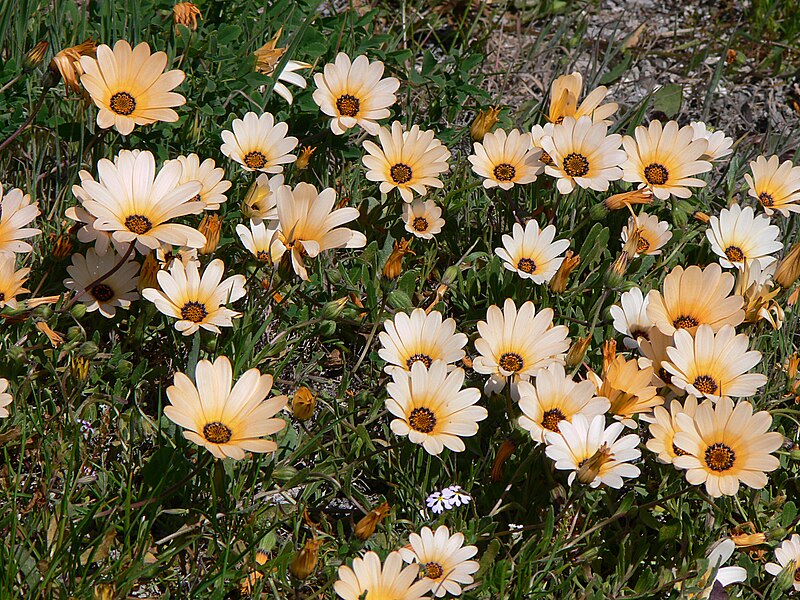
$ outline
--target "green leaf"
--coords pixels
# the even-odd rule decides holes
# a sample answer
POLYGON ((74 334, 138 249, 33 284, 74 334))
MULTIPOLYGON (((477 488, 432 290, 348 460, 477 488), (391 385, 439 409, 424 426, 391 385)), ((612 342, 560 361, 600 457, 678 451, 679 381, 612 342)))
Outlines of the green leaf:
POLYGON ((671 118, 676 116, 680 110, 682 102, 682 87, 678 84, 669 83, 665 85, 653 94, 653 109, 664 113, 667 117, 671 118))

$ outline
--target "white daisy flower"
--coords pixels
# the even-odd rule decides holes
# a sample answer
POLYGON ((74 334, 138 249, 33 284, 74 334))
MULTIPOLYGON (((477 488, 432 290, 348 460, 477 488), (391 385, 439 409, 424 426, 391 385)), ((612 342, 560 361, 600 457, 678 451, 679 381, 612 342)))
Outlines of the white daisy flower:
POLYGON ((405 226, 405 230, 417 237, 430 240, 437 234, 440 233, 445 223, 445 219, 441 218, 442 210, 433 200, 427 200, 415 199, 411 204, 404 203, 402 209, 405 226))
POLYGON ((104 254, 97 254, 94 248, 89 248, 85 256, 78 253, 72 255, 72 265, 67 267, 68 277, 63 283, 69 289, 79 292, 76 300, 86 305, 87 312, 99 311, 104 317, 111 318, 115 316, 117 307, 127 309, 131 302, 139 297, 137 290, 139 263, 132 261, 127 261, 111 275, 99 283, 95 283, 100 277, 110 272, 119 261, 120 257, 111 248, 104 254))
POLYGON ((549 282, 556 273, 564 260, 564 253, 571 243, 567 239, 554 240, 556 233, 555 225, 549 225, 541 231, 536 219, 531 219, 526 224, 524 229, 519 223, 514 223, 511 235, 506 234, 502 235, 503 248, 495 248, 495 253, 502 259, 505 268, 515 272, 525 279, 530 279, 536 284, 543 284, 549 282))
POLYGON ((640 288, 634 288, 620 295, 620 305, 613 305, 610 309, 614 329, 625 336, 624 345, 631 350, 639 347, 639 337, 649 339, 649 333, 654 324, 647 314, 647 309, 649 298, 644 296, 640 288))
POLYGON ((225 174, 224 169, 217 167, 213 159, 207 158, 201 163, 197 154, 193 153, 187 156, 180 156, 176 159, 181 166, 182 170, 178 185, 193 181, 199 181, 202 186, 200 191, 190 200, 202 202, 206 211, 219 210, 222 203, 228 201, 225 193, 232 185, 230 181, 224 179, 225 174))
POLYGON ((532 147, 530 134, 523 134, 517 129, 512 130, 507 134, 503 129, 499 129, 494 132, 486 134, 482 142, 473 142, 474 153, 468 157, 474 172, 484 178, 483 185, 487 189, 497 187, 506 190, 511 189, 515 184, 520 185, 533 182, 543 170, 543 165, 539 159, 541 151, 532 147))
POLYGON ((459 532, 451 535, 446 525, 440 525, 434 533, 429 527, 423 527, 419 534, 413 533, 409 536, 409 545, 398 550, 406 563, 418 562, 421 567, 420 573, 424 579, 431 582, 434 596, 440 598, 448 594, 456 597, 462 593, 462 585, 468 585, 474 582, 472 575, 481 567, 478 562, 471 560, 478 552, 477 546, 464 546, 465 536, 459 532))
POLYGON ((777 260, 773 254, 783 249, 783 244, 779 241, 780 231, 778 226, 771 224, 769 216, 756 215, 752 207, 742 207, 736 203, 729 207, 721 210, 719 217, 710 216, 709 227, 706 232, 712 251, 720 257, 719 262, 725 268, 743 268, 745 262, 759 261, 762 269, 777 260))
POLYGON ((234 119, 231 130, 224 130, 221 134, 222 139, 221 152, 241 165, 246 171, 260 171, 266 173, 282 173, 284 164, 295 162, 296 156, 290 154, 298 144, 298 138, 288 135, 288 125, 283 122, 275 122, 274 116, 269 112, 258 115, 254 112, 247 112, 242 119, 234 119))
POLYGON ((765 570, 773 576, 778 577, 784 569, 789 569, 793 575, 792 579, 793 589, 800 592, 800 535, 794 533, 790 538, 783 541, 779 547, 775 549, 775 558, 778 563, 772 562, 766 563, 765 570))
POLYGON ((699 121, 690 123, 693 133, 692 141, 700 139, 704 139, 708 142, 708 146, 701 159, 714 162, 732 153, 733 139, 726 136, 725 132, 718 130, 713 132, 709 130, 704 122, 699 121))
POLYGON ((629 217, 628 223, 621 233, 622 245, 625 246, 629 238, 634 232, 638 230, 639 236, 636 249, 636 256, 643 255, 657 255, 661 254, 661 249, 672 237, 669 223, 665 221, 660 221, 656 215, 650 215, 642 212, 638 215, 629 217))

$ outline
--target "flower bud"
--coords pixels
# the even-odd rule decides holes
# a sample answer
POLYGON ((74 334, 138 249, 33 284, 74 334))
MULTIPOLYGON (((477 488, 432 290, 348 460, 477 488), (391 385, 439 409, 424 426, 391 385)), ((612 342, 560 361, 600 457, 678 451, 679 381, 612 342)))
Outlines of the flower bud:
POLYGON ((49 46, 48 41, 39 41, 34 47, 34 48, 27 53, 23 60, 23 69, 26 71, 30 71, 40 65, 49 46))
POLYGON ((335 319, 341 314, 348 301, 348 297, 346 296, 337 300, 329 301, 323 305, 318 318, 325 319, 335 319))
POLYGON ((643 204, 650 204, 653 198, 651 192, 646 189, 639 189, 614 195, 604 200, 601 205, 606 209, 610 211, 623 209, 630 205, 643 204))
POLYGON ((592 221, 600 221, 604 219, 608 214, 608 210, 602 202, 600 203, 594 204, 590 207, 589 211, 589 215, 592 221))
POLYGON ((575 255, 572 250, 567 250, 565 258, 562 262, 549 284, 550 290, 556 293, 561 293, 565 291, 567 287, 568 280, 573 270, 579 265, 581 260, 580 255, 575 255))
MULTIPOLYGON (((604 275, 604 282, 607 288, 615 288, 621 285, 624 279, 624 276, 627 270, 629 260, 629 256, 627 252, 622 252, 613 263, 610 264, 604 275)), ((636 237, 635 235, 630 237, 636 237)))
POLYGON ((503 466, 508 459, 514 452, 517 446, 513 439, 507 438, 501 445, 495 457, 491 472, 491 477, 492 481, 497 482, 501 481, 503 474, 503 466))
POLYGON ((592 483, 598 475, 602 466, 611 459, 612 455, 611 451, 607 443, 603 443, 598 450, 579 467, 577 471, 577 480, 581 483, 587 485, 592 483))
POLYGON ((798 369, 800 366, 800 357, 796 352, 789 357, 787 364, 787 368, 786 372, 788 381, 791 382, 796 378, 798 373, 798 369))
POLYGON ((797 242, 778 264, 773 279, 777 284, 784 288, 789 288, 800 276, 800 242, 797 242))
POLYGON ((294 418, 300 421, 308 420, 313 415, 316 404, 316 399, 312 392, 305 386, 301 386, 296 391, 293 397, 291 407, 294 418))
POLYGON ((83 383, 88 377, 90 365, 90 361, 86 357, 76 356, 71 360, 70 367, 71 374, 74 380, 78 383, 83 383))
POLYGON ((199 225, 198 230, 206 237, 206 243, 197 253, 201 255, 207 255, 213 253, 216 249, 219 243, 222 222, 219 216, 215 214, 211 215, 207 214, 202 219, 199 225))
POLYGON ((139 274, 138 287, 139 292, 148 288, 158 288, 157 275, 160 269, 160 267, 154 251, 152 251, 146 255, 142 263, 139 274))
POLYGON ((53 347, 57 348, 64 343, 64 339, 61 335, 50 328, 48 324, 45 321, 41 320, 35 323, 36 328, 48 338, 53 347))
POLYGON ((297 158, 294 164, 295 170, 299 171, 304 170, 308 167, 312 154, 313 155, 317 148, 308 146, 303 146, 300 150, 299 156, 297 158))
POLYGON ((191 2, 178 2, 173 7, 173 18, 175 26, 182 25, 194 31, 197 29, 197 22, 198 16, 202 21, 202 15, 198 7, 191 2))
POLYGON ((709 223, 710 219, 709 215, 703 212, 699 211, 695 211, 692 213, 692 217, 696 220, 701 222, 705 224, 709 223))
POLYGON ((72 317, 79 321, 85 316, 86 312, 86 305, 82 303, 74 304, 70 311, 72 317))
MULTIPOLYGON (((78 356, 88 357, 90 358, 96 356, 99 351, 97 344, 91 341, 87 341, 80 346, 78 350, 78 356)), ((123 361, 120 361, 120 366, 123 361)))
POLYGON ((577 338, 568 351, 566 358, 566 367, 569 369, 573 369, 581 364, 593 336, 590 335, 584 338, 577 338))
POLYGON ((318 559, 318 553, 319 549, 322 544, 321 540, 312 539, 306 542, 304 546, 294 557, 289 567, 291 574, 296 578, 300 580, 305 580, 315 570, 318 559))
POLYGON ((411 239, 407 241, 402 239, 394 242, 392 252, 385 264, 383 270, 383 277, 390 280, 396 279, 402 273, 402 259, 405 254, 410 254, 414 255, 415 253, 408 248, 411 243, 411 239))
POLYGON ((616 340, 612 340, 605 341, 602 348, 603 362, 603 370, 604 378, 610 366, 616 359, 616 340))
POLYGON ((73 253, 74 247, 71 236, 65 233, 57 237, 52 247, 51 256, 57 261, 62 260, 73 253))
POLYGON ((776 589, 784 591, 793 587, 796 567, 795 563, 792 561, 783 568, 776 579, 776 589))
POLYGON ((499 120, 498 116, 502 109, 501 107, 489 107, 488 109, 479 112, 470 126, 470 133, 471 137, 474 142, 482 142, 486 134, 489 133, 499 120))
POLYGON ((372 536, 377 526, 388 514, 391 508, 389 504, 385 502, 373 509, 358 522, 355 527, 354 532, 355 537, 363 541, 372 536))

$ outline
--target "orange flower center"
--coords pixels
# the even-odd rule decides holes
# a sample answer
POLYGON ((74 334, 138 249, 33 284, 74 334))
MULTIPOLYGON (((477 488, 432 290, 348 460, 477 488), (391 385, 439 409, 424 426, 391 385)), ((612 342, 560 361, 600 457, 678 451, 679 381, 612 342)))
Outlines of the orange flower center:
POLYGON ((515 178, 516 174, 515 167, 507 163, 502 163, 495 166, 493 171, 495 178, 499 181, 511 181, 515 178))
POLYGON ((120 115, 127 116, 133 113, 136 107, 136 102, 133 96, 127 92, 122 91, 115 93, 111 96, 109 104, 111 111, 120 115))
POLYGON ((734 450, 728 446, 722 443, 715 443, 707 448, 705 454, 705 462, 710 469, 716 472, 728 471, 735 464, 736 457, 734 450))
POLYGON ((677 456, 683 456, 688 455, 688 453, 676 446, 674 442, 672 443, 672 447, 673 453, 677 456))
POLYGON ((358 113, 360 109, 360 103, 359 99, 349 94, 345 94, 336 99, 336 106, 341 116, 351 117, 355 117, 358 113))
POLYGON ((530 274, 536 271, 536 265, 533 259, 529 258, 522 258, 518 260, 517 268, 521 271, 530 274))
POLYGON ((552 165, 553 161, 549 154, 543 150, 542 151, 542 152, 539 160, 545 165, 552 165))
POLYGON ((759 201, 765 206, 770 207, 774 205, 774 199, 768 192, 763 192, 759 194, 759 201))
POLYGON ((436 426, 437 420, 433 412, 426 408, 416 408, 411 411, 409 418, 409 426, 416 431, 423 433, 431 433, 436 426))
POLYGON ((429 224, 426 218, 422 217, 415 217, 412 223, 413 229, 418 232, 424 232, 428 230, 429 224))
POLYGON ((436 580, 442 577, 444 573, 444 569, 439 563, 435 562, 429 562, 424 565, 424 569, 425 577, 436 580))
POLYGON ((694 387, 699 391, 704 394, 712 394, 716 392, 718 388, 718 386, 714 379, 710 376, 706 375, 703 375, 696 377, 693 383, 694 387))
POLYGON ((586 157, 578 153, 570 153, 563 159, 563 166, 565 173, 571 177, 581 177, 585 175, 589 172, 589 163, 586 157))
POLYGON ((566 418, 562 411, 556 408, 554 408, 544 412, 541 424, 543 428, 547 429, 556 433, 560 433, 559 426, 560 421, 565 420, 566 418))
POLYGON ((498 362, 499 366, 505 370, 514 373, 521 371, 524 366, 524 360, 519 354, 511 352, 502 354, 498 362))
POLYGON ((204 318, 209 314, 204 304, 194 301, 188 301, 181 309, 181 318, 196 323, 202 322, 204 318))
POLYGON ((640 236, 637 242, 637 253, 641 254, 645 254, 649 250, 651 246, 650 242, 642 236, 640 236))
POLYGON ((743 252, 740 247, 734 246, 730 246, 725 249, 725 254, 730 261, 735 262, 742 262, 745 257, 743 252))
POLYGON ((407 359, 406 364, 409 369, 411 369, 411 366, 416 362, 422 362, 428 369, 432 364, 432 358, 426 354, 417 353, 412 355, 407 359))
POLYGON ((153 226, 152 222, 146 217, 142 215, 134 214, 126 217, 124 224, 130 231, 138 235, 146 234, 153 226))
POLYGON ((252 169, 258 169, 262 168, 266 165, 267 161, 267 157, 263 153, 259 151, 251 151, 246 154, 244 158, 244 162, 246 166, 252 169))
POLYGON ((652 163, 644 168, 644 176, 648 183, 652 185, 663 185, 669 180, 669 173, 665 166, 657 163, 652 163))
POLYGON ((683 329, 695 327, 699 325, 699 321, 695 318, 691 316, 687 315, 682 315, 673 320, 673 326, 677 329, 683 329))
POLYGON ((215 444, 224 444, 230 441, 232 437, 232 432, 230 428, 221 422, 215 421, 216 422, 207 423, 203 428, 203 437, 208 441, 215 444))
POLYGON ((406 183, 412 179, 412 169, 408 165, 401 163, 393 165, 390 169, 390 175, 393 181, 398 184, 402 184, 406 183))

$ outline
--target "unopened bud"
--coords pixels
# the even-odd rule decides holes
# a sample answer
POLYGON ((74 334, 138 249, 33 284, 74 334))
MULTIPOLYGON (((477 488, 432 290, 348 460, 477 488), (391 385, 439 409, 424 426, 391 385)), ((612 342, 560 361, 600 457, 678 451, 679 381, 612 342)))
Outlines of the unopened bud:
POLYGON ((703 212, 699 211, 695 211, 692 213, 692 217, 696 220, 701 222, 705 224, 709 223, 710 219, 709 215, 703 212))
POLYGON ((79 321, 84 317, 87 311, 86 309, 86 305, 81 303, 76 303, 69 311, 72 317, 79 321))
POLYGON ((48 41, 39 41, 34 47, 34 48, 27 53, 23 61, 23 68, 26 72, 32 70, 41 64, 49 46, 48 41))
POLYGON ((793 588, 796 565, 794 561, 792 561, 783 568, 776 579, 776 588, 783 591, 793 588))
MULTIPOLYGON (((86 357, 90 358, 96 356, 99 351, 97 344, 91 341, 87 341, 80 346, 78 350, 78 356, 86 357)), ((119 365, 120 365, 125 361, 120 361, 119 365)))
POLYGON ((607 288, 616 288, 622 284, 629 262, 629 256, 626 252, 622 252, 613 263, 610 264, 604 275, 604 282, 607 288))
POLYGON ((745 534, 731 535, 731 538, 737 547, 749 547, 762 544, 766 542, 766 535, 763 533, 753 533, 749 534, 745 534))
POLYGON ((569 369, 573 369, 581 364, 593 336, 589 335, 584 338, 579 338, 575 340, 569 350, 566 357, 566 367, 569 369))
POLYGON ((402 239, 394 242, 392 252, 383 268, 383 277, 390 280, 396 279, 402 272, 402 260, 405 254, 415 254, 409 248, 411 240, 406 241, 402 239))
POLYGON ((318 559, 318 553, 319 549, 322 544, 322 540, 309 540, 300 551, 296 554, 289 567, 291 574, 299 580, 305 580, 315 570, 318 559))
POLYGON ((207 255, 213 253, 216 249, 219 243, 222 223, 220 217, 215 214, 207 214, 202 219, 199 225, 198 230, 206 237, 206 244, 197 252, 201 255, 207 255))
POLYGON ((503 477, 503 466, 508 459, 514 452, 517 446, 515 442, 509 438, 504 440, 497 452, 491 471, 491 480, 498 483, 503 477))
POLYGON ((605 378, 607 372, 610 366, 616 359, 616 340, 612 340, 605 341, 602 348, 603 362, 603 373, 605 378))
POLYGON ((604 442, 600 448, 578 468, 576 476, 578 481, 585 485, 591 484, 597 477, 603 465, 612 459, 612 454, 608 444, 604 442))
POLYGON ((291 406, 293 415, 297 420, 302 421, 308 420, 313 415, 316 404, 316 400, 314 395, 306 386, 301 386, 296 391, 293 397, 291 406))
POLYGON ((778 264, 773 279, 777 284, 784 288, 789 288, 800 276, 800 242, 795 244, 778 264))
POLYGON ((97 45, 91 38, 84 42, 75 46, 64 49, 57 53, 51 60, 49 64, 49 71, 55 78, 56 84, 58 77, 62 78, 66 86, 75 93, 83 94, 84 92, 80 82, 80 78, 84 72, 80 64, 80 57, 87 56, 95 57, 97 45))
POLYGON ((58 236, 52 246, 51 255, 55 260, 62 260, 73 253, 74 247, 71 237, 67 232, 58 236))
POLYGON ((296 170, 300 171, 306 169, 308 166, 312 155, 313 155, 317 148, 308 146, 303 146, 300 150, 299 156, 297 158, 294 164, 296 170))
POLYGON ((618 194, 612 196, 606 199, 602 202, 602 206, 606 209, 610 211, 623 209, 630 205, 643 204, 650 204, 653 198, 651 193, 648 189, 644 188, 618 194))
POLYGON ((573 270, 579 265, 581 260, 580 255, 575 255, 572 250, 567 250, 565 257, 549 284, 550 290, 556 293, 561 293, 565 291, 567 287, 568 280, 573 270))
POLYGON ((486 134, 489 133, 499 120, 499 114, 503 109, 500 107, 489 107, 488 109, 479 112, 470 126, 470 133, 471 137, 474 142, 482 142, 486 134))
POLYGON ((88 378, 90 362, 86 357, 76 356, 71 361, 70 368, 73 379, 79 383, 83 383, 88 378))
POLYGON ((391 508, 389 504, 385 502, 373 509, 356 524, 354 532, 355 537, 363 541, 372 536, 375 531, 377 526, 388 514, 391 508))
POLYGON ((346 296, 336 300, 330 301, 324 304, 320 312, 319 317, 322 319, 335 319, 341 314, 348 301, 348 297, 346 296))

